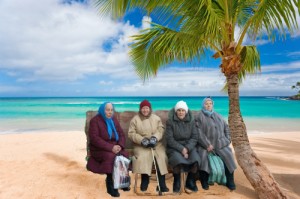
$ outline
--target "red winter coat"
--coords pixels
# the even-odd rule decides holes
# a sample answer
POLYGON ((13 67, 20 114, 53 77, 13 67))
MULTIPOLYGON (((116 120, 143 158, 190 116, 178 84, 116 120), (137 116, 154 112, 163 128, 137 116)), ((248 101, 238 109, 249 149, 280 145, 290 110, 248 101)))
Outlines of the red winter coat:
POLYGON ((89 147, 91 156, 88 160, 87 169, 95 173, 103 174, 112 173, 113 169, 114 161, 116 155, 112 151, 113 145, 119 145, 123 148, 120 153, 126 157, 128 157, 128 153, 124 150, 126 141, 125 136, 117 119, 113 116, 113 120, 120 139, 116 142, 114 134, 112 131, 112 137, 113 138, 109 139, 109 135, 107 131, 106 121, 99 115, 97 115, 91 119, 90 123, 89 132, 89 136, 90 140, 89 147))

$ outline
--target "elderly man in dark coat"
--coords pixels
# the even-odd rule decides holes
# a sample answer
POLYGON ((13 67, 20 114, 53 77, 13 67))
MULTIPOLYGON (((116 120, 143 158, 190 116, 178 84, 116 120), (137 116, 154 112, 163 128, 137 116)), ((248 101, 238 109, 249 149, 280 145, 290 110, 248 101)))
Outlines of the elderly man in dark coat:
POLYGON ((198 152, 200 156, 202 162, 201 163, 199 175, 202 186, 202 188, 206 190, 209 189, 208 180, 209 175, 210 171, 208 159, 208 153, 214 151, 221 158, 224 163, 225 167, 225 172, 227 180, 226 186, 231 190, 235 190, 236 188, 233 174, 236 166, 231 148, 229 147, 231 140, 229 129, 227 124, 222 117, 213 110, 214 101, 209 97, 208 97, 203 100, 202 109, 199 113, 195 118, 195 125, 199 135, 198 144, 198 152))
MULTIPOLYGON (((88 160, 87 169, 95 173, 102 174, 107 174, 106 183, 107 191, 111 196, 115 197, 119 197, 120 195, 117 189, 114 189, 112 175, 114 163, 114 160, 117 154, 121 154, 128 158, 128 154, 125 150, 125 135, 117 119, 113 116, 114 109, 112 103, 106 102, 100 106, 99 110, 99 114, 92 118, 90 122, 89 133, 89 147, 91 156, 88 160)), ((128 191, 131 189, 129 188, 123 188, 124 191, 128 191)))
POLYGON ((166 133, 167 153, 169 165, 171 165, 173 169, 174 182, 173 183, 173 192, 177 194, 180 190, 181 185, 180 176, 181 171, 189 172, 187 178, 185 187, 195 192, 198 191, 195 181, 195 175, 198 169, 198 165, 200 165, 200 158, 195 147, 197 143, 197 132, 193 131, 194 125, 192 113, 188 108, 187 104, 183 101, 179 101, 175 106, 169 113, 169 117, 166 123, 166 133))

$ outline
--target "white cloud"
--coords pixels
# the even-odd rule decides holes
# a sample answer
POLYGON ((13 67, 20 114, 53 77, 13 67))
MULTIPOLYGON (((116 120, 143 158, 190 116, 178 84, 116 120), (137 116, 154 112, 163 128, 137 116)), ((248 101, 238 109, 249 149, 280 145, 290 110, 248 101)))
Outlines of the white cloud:
POLYGON ((102 85, 106 86, 109 85, 113 85, 113 82, 111 81, 100 81, 99 84, 102 85))
MULTIPOLYGON (((185 67, 171 67, 160 70, 157 77, 143 83, 136 75, 128 57, 128 44, 132 41, 130 36, 137 33, 139 29, 127 23, 113 21, 107 17, 100 18, 95 9, 89 6, 81 4, 60 4, 61 0, 24 0, 21 5, 18 0, 1 0, 0 5, 0 71, 23 86, 15 86, 5 83, 0 86, 0 93, 17 93, 21 91, 25 93, 44 93, 54 95, 59 92, 61 96, 66 93, 64 89, 74 93, 80 93, 84 95, 175 95, 227 95, 220 90, 224 87, 225 78, 218 68, 208 68, 204 66, 195 68, 185 67), (46 86, 38 84, 48 82, 46 86), (54 82, 56 87, 51 87, 54 82), (68 87, 72 84, 72 88, 68 87)), ((295 93, 289 87, 299 80, 300 62, 288 63, 262 66, 262 73, 254 76, 248 76, 241 86, 241 95, 281 95, 295 93), (287 73, 278 73, 283 71, 287 73)), ((151 27, 147 21, 151 21, 151 17, 143 17, 141 29, 151 27)), ((300 52, 294 52, 289 55, 297 56, 300 52)))
POLYGON ((22 89, 21 87, 6 85, 0 85, 0 93, 12 93, 21 91, 22 89))
POLYGON ((294 52, 289 52, 287 55, 287 56, 292 57, 300 57, 300 51, 296 51, 294 52))
MULTIPOLYGON (((221 91, 225 82, 225 78, 219 69, 211 69, 202 67, 196 68, 175 68, 172 67, 159 71, 157 77, 150 80, 144 83, 140 80, 133 76, 131 80, 124 84, 112 86, 106 90, 106 94, 111 95, 115 95, 115 93, 132 96, 162 95, 185 95, 189 96, 196 95, 200 96, 207 95, 225 95, 227 94, 221 91)), ((289 88, 296 83, 295 82, 299 81, 300 75, 300 71, 295 69, 299 68, 297 61, 293 64, 283 64, 281 65, 277 64, 273 66, 262 66, 262 73, 254 75, 248 75, 240 87, 240 91, 241 95, 291 95, 295 92, 289 88), (292 73, 288 73, 284 74, 277 72, 283 68, 287 71, 295 71, 292 73)))
POLYGON ((81 4, 61 4, 59 0, 45 0, 41 1, 31 0, 24 0, 21 5, 19 1, 15 0, 5 0, 0 2, 0 24, 5 24, 0 26, 0 69, 5 70, 10 74, 15 70, 23 70, 28 77, 19 77, 19 81, 54 80, 65 81, 63 80, 75 81, 91 74, 110 74, 115 70, 129 65, 127 53, 128 50, 129 36, 139 30, 130 25, 112 21, 107 17, 100 18, 95 9, 91 7, 81 4), (107 41, 111 41, 112 49, 107 49, 103 46, 107 41))
POLYGON ((283 72, 288 73, 300 71, 300 61, 294 61, 296 62, 285 63, 281 63, 270 65, 266 65, 261 68, 263 73, 268 73, 283 72))
POLYGON ((147 16, 144 16, 142 20, 142 29, 146 29, 151 27, 150 22, 151 24, 152 20, 151 17, 147 16))

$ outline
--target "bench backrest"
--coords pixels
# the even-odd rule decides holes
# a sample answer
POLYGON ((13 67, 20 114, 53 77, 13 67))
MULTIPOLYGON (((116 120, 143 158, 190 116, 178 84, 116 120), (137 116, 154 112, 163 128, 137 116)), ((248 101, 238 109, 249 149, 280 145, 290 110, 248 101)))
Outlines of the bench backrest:
MULTIPOLYGON (((120 123, 122 129, 123 129, 126 139, 126 144, 125 149, 133 149, 133 145, 132 141, 128 139, 128 132, 129 124, 132 118, 138 113, 134 111, 126 111, 122 112, 114 112, 115 115, 120 123)), ((99 112, 95 111, 88 111, 87 110, 86 115, 85 132, 87 140, 87 147, 88 149, 89 138, 88 134, 90 122, 90 120, 99 112)), ((160 110, 153 112, 160 117, 164 126, 166 125, 166 122, 168 118, 168 115, 169 111, 165 110, 160 110)), ((198 112, 196 111, 192 111, 193 115, 195 116, 198 112)))
MULTIPOLYGON (((133 143, 128 138, 128 130, 131 119, 138 113, 134 111, 125 111, 123 112, 114 112, 115 115, 120 123, 122 129, 123 129, 126 139, 126 144, 125 149, 132 149, 133 147, 133 143)), ((90 120, 99 112, 95 111, 87 111, 86 114, 86 116, 85 131, 87 139, 87 145, 89 142, 89 138, 88 134, 90 122, 90 120)), ((165 126, 167 118, 168 118, 168 111, 164 110, 159 110, 161 111, 155 111, 154 113, 160 117, 164 126, 165 126)))

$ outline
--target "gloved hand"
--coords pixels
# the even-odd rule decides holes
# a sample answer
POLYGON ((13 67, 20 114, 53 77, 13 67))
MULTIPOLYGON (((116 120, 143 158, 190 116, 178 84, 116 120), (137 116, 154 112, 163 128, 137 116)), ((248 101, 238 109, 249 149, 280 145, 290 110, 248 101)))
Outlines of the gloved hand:
POLYGON ((148 147, 153 148, 157 145, 157 138, 154 136, 152 136, 149 141, 148 147))
POLYGON ((141 145, 146 148, 147 148, 150 142, 151 141, 147 138, 143 138, 141 142, 141 145))

